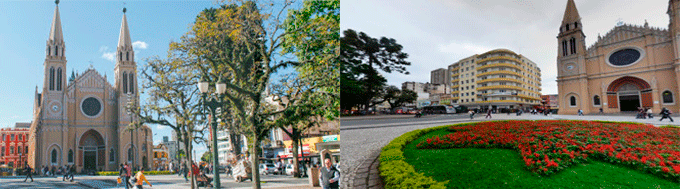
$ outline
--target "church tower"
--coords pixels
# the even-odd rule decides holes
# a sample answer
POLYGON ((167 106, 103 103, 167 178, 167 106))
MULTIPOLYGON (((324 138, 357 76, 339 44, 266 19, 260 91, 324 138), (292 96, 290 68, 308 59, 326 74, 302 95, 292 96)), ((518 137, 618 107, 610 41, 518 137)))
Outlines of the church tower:
POLYGON ((66 64, 67 62, 65 58, 65 44, 63 38, 61 22, 58 4, 58 0, 56 3, 53 19, 45 49, 46 55, 44 63, 44 75, 43 92, 42 94, 44 107, 49 108, 48 112, 55 114, 59 113, 62 107, 63 101, 63 92, 66 87, 66 64))
POLYGON ((117 47, 116 58, 116 62, 114 70, 115 78, 115 87, 118 95, 119 117, 119 125, 123 126, 127 126, 131 119, 127 114, 126 106, 128 105, 129 100, 133 100, 139 103, 137 92, 138 92, 137 88, 136 71, 137 66, 134 60, 134 53, 128 27, 126 15, 126 10, 124 7, 122 21, 120 29, 119 39, 117 47))
POLYGON ((557 58, 558 74, 558 85, 559 101, 564 102, 560 109, 561 113, 574 114, 578 109, 582 109, 585 113, 589 113, 590 111, 587 105, 588 100, 587 79, 585 60, 586 51, 585 40, 585 36, 582 29, 581 18, 576 7, 574 0, 568 0, 562 22, 559 28, 559 33, 557 37, 558 41, 558 54, 557 58), (576 99, 566 99, 567 96, 572 97, 576 99))
POLYGON ((67 62, 65 56, 65 45, 63 37, 60 15, 58 5, 59 1, 56 1, 56 5, 48 39, 46 43, 46 55, 44 63, 44 80, 40 103, 42 111, 42 119, 49 121, 45 124, 57 126, 65 126, 66 117, 63 110, 66 107, 64 91, 66 87, 66 66, 67 62))

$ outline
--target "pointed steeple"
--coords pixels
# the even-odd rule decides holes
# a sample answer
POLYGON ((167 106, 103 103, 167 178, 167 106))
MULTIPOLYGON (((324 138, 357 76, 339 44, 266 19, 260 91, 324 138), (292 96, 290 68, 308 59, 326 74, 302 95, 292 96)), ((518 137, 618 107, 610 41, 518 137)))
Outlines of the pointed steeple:
POLYGON ((61 22, 60 17, 58 3, 60 2, 57 0, 56 3, 53 19, 50 31, 49 37, 48 39, 54 42, 58 43, 63 42, 63 38, 61 22))
POLYGON ((119 38, 118 47, 130 47, 132 46, 127 22, 126 16, 125 14, 126 10, 124 7, 123 12, 124 13, 123 15, 122 22, 120 30, 119 38))
POLYGON ((580 21, 581 18, 576 7, 574 0, 568 0, 567 5, 562 22, 562 25, 569 23, 581 22, 580 21))

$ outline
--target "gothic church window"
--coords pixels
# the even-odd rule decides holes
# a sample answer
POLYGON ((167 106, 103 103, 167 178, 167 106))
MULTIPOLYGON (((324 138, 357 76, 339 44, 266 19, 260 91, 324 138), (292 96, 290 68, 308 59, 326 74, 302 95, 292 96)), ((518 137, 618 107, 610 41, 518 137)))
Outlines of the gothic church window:
POLYGON ((570 106, 572 106, 572 107, 576 106, 577 102, 576 104, 576 97, 572 96, 570 98, 570 106))
POLYGON ((113 149, 114 148, 110 149, 109 156, 109 160, 110 162, 114 162, 115 158, 115 154, 113 149))
POLYGON ((129 57, 129 52, 126 52, 126 60, 129 61, 130 60, 129 57))
POLYGON ((58 52, 59 50, 58 46, 55 46, 55 56, 58 56, 58 52))
POLYGON ((128 93, 127 87, 128 83, 127 74, 125 71, 123 74, 123 93, 126 94, 128 93))
POLYGON ((47 55, 50 56, 51 54, 51 49, 48 45, 47 50, 47 55))
POLYGON ((50 71, 49 82, 49 90, 54 90, 54 81, 55 71, 53 67, 51 67, 49 73, 50 71))
POLYGON ((129 78, 129 89, 130 93, 134 93, 134 74, 132 73, 130 73, 129 78))
POLYGON ((57 153, 56 149, 53 149, 51 153, 51 163, 56 164, 57 162, 57 153))
POLYGON ((596 107, 597 106, 601 105, 601 101, 599 96, 597 95, 596 94, 593 98, 593 103, 596 107))
POLYGON ((119 52, 119 56, 118 56, 120 61, 122 61, 122 52, 119 52))
POLYGON ((671 91, 670 91, 667 90, 662 93, 663 101, 663 103, 672 103, 674 102, 673 95, 671 91))
POLYGON ((562 46, 563 56, 567 56, 567 41, 565 40, 562 41, 562 46))
POLYGON ((59 68, 57 70, 57 78, 56 85, 57 91, 61 91, 62 89, 62 70, 63 69, 59 68))
POLYGON ((68 155, 68 161, 69 163, 73 163, 73 150, 69 150, 68 155))
POLYGON ((128 162, 132 162, 133 158, 132 159, 133 152, 132 148, 129 148, 128 151, 128 162))
POLYGON ((576 52, 576 40, 575 38, 571 38, 570 40, 571 54, 577 53, 576 52))

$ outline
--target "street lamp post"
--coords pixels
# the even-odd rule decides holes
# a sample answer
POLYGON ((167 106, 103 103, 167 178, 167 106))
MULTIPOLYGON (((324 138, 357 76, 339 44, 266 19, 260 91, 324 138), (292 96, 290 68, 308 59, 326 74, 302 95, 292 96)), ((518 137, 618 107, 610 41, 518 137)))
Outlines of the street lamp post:
MULTIPOLYGON (((133 121, 131 108, 132 109, 134 105, 135 104, 131 101, 133 100, 132 95, 132 93, 128 92, 127 96, 128 98, 128 103, 127 114, 129 115, 130 119, 130 123, 131 125, 133 121)), ((132 167, 134 170, 135 166, 135 150, 134 146, 133 133, 132 129, 129 129, 130 133, 131 148, 132 152, 131 154, 132 160, 132 167)), ((130 153, 129 150, 128 153, 130 153)))
POLYGON ((221 77, 216 84, 216 95, 211 95, 208 98, 208 92, 209 84, 204 77, 198 82, 198 87, 201 93, 202 101, 203 106, 207 108, 211 116, 212 138, 212 148, 213 164, 214 184, 215 188, 220 188, 220 182, 218 164, 219 166, 218 160, 217 137, 216 131, 217 129, 217 110, 220 109, 221 110, 224 104, 221 99, 226 91, 226 83, 223 82, 221 77))

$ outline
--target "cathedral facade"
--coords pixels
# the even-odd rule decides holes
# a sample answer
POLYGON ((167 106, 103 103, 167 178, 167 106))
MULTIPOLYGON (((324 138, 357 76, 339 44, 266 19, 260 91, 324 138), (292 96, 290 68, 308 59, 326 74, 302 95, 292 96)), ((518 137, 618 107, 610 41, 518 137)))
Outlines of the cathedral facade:
POLYGON ((640 108, 651 108, 656 115, 663 107, 667 108, 674 112, 679 112, 678 94, 680 93, 678 86, 680 71, 680 10, 680 0, 670 0, 667 12, 670 18, 669 29, 649 27, 647 23, 641 26, 620 24, 603 36, 598 36, 596 43, 586 48, 582 22, 573 0, 568 0, 562 23, 557 37, 558 41, 557 67, 558 73, 557 80, 560 106, 559 114, 576 114, 579 109, 587 113, 597 113, 601 110, 605 113, 615 113, 631 111, 636 111, 640 108))
POLYGON ((112 86, 107 79, 92 68, 88 69, 80 74, 73 74, 67 81, 66 72, 67 68, 66 47, 63 37, 59 8, 57 3, 45 50, 46 54, 44 65, 44 82, 41 91, 36 87, 33 116, 29 132, 28 153, 28 164, 37 170, 43 166, 52 167, 59 167, 65 165, 75 165, 78 172, 116 170, 120 164, 126 162, 137 167, 144 167, 149 168, 152 162, 153 142, 151 129, 144 125, 132 130, 127 127, 136 118, 128 114, 127 108, 131 102, 139 102, 136 74, 137 65, 134 59, 134 54, 124 9, 116 55, 116 63, 114 68, 115 82, 112 86))

